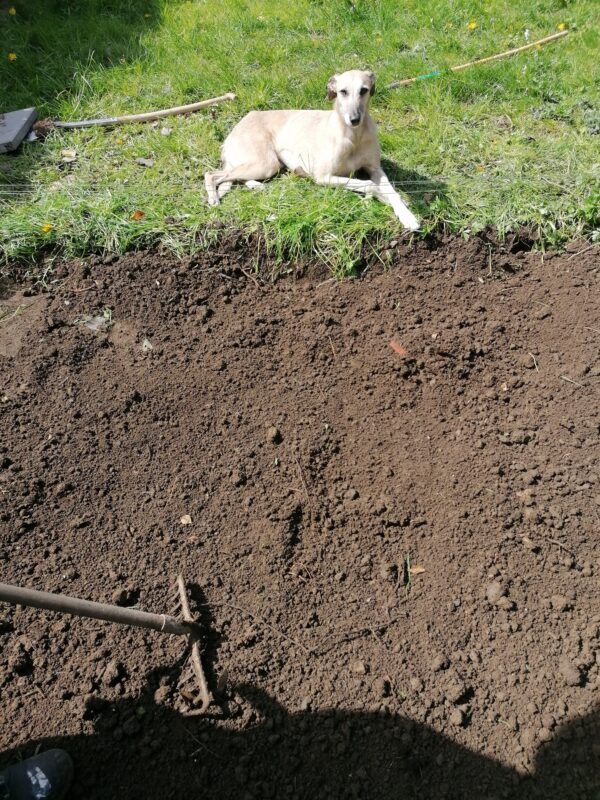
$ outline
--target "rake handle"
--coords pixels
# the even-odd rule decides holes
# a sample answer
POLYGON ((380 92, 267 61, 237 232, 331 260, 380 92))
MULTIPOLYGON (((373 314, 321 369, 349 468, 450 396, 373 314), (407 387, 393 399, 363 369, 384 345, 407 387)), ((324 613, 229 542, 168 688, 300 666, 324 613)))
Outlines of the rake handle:
POLYGON ((101 603, 25 588, 18 587, 10 584, 0 583, 0 601, 64 613, 137 627, 156 630, 160 632, 178 635, 189 635, 195 632, 195 624, 186 621, 182 622, 171 616, 150 613, 131 608, 127 608, 101 603))

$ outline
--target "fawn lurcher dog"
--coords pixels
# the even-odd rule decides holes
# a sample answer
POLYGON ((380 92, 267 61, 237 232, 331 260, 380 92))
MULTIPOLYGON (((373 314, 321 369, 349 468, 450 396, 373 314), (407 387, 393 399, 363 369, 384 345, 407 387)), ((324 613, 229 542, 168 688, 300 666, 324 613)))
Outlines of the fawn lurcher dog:
POLYGON ((327 85, 328 99, 335 100, 333 111, 307 110, 250 111, 233 129, 222 146, 222 170, 204 174, 209 205, 217 205, 235 182, 244 183, 250 188, 262 188, 261 182, 272 177, 284 168, 298 175, 311 178, 319 185, 337 186, 378 199, 391 206, 403 226, 416 231, 420 224, 394 189, 381 167, 381 156, 376 127, 368 111, 369 101, 375 90, 375 77, 371 71, 352 70, 332 76, 327 85), (371 177, 366 180, 350 177, 360 169, 371 177))

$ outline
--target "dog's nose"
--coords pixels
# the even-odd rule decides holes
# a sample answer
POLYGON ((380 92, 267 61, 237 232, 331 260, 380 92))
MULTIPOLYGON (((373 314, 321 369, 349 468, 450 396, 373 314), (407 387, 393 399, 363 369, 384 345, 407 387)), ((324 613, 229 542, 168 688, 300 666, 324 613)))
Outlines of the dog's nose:
POLYGON ((361 119, 361 115, 359 113, 358 115, 351 117, 350 120, 352 126, 356 126, 360 123, 361 119))

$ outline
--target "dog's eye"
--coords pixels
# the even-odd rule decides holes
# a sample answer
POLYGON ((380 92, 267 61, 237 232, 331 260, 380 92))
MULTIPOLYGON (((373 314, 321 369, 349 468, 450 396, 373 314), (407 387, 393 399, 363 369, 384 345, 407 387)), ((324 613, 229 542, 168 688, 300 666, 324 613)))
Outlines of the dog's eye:
POLYGON ((369 91, 366 87, 362 87, 360 90, 360 95, 363 96, 369 91))
POLYGON ((343 89, 339 91, 342 96, 346 96, 348 95, 348 91, 346 89, 343 89))

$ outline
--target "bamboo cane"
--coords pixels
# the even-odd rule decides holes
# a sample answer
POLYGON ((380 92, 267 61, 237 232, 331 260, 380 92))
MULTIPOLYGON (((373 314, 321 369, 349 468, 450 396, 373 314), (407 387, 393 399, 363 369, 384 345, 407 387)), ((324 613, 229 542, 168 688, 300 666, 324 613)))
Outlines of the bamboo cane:
MULTIPOLYGON (((457 72, 474 66, 499 60, 550 43, 568 35, 569 31, 564 30, 523 46, 502 52, 498 54, 468 62, 449 68, 450 72, 457 72)), ((437 70, 420 76, 394 81, 384 87, 387 89, 394 89, 403 86, 407 86, 419 81, 439 76, 444 73, 442 70, 437 70)))

